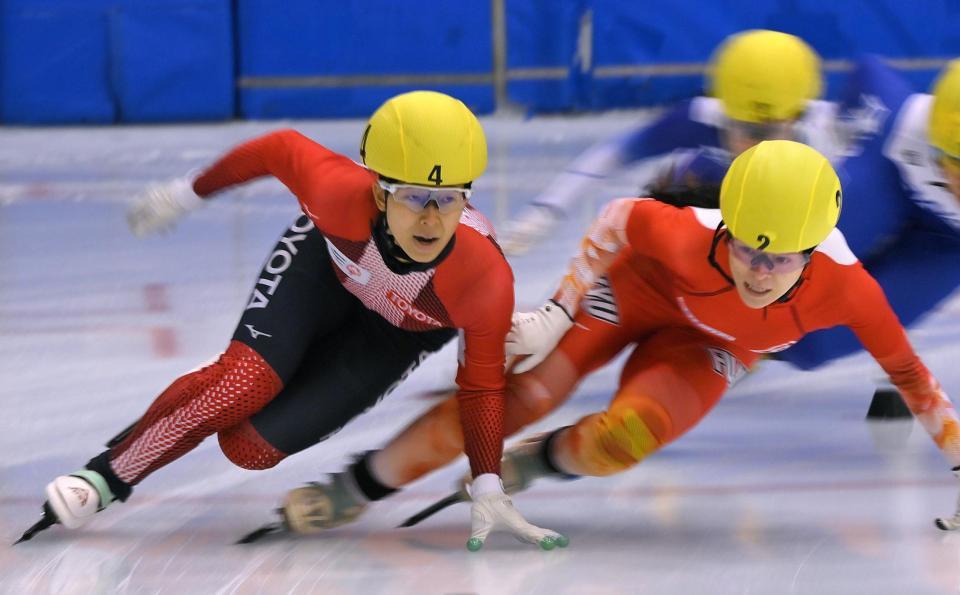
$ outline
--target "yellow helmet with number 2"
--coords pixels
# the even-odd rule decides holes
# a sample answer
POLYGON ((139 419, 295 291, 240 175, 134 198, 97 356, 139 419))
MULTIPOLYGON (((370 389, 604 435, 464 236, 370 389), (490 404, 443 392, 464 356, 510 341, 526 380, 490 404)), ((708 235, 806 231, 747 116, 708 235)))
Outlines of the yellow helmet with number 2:
POLYGON ((446 94, 430 91, 413 91, 393 97, 380 106, 370 118, 361 142, 360 153, 364 165, 384 177, 411 184, 431 186, 452 186, 470 183, 483 173, 487 164, 487 147, 484 132, 475 115, 460 101, 446 94))
POLYGON ((793 35, 769 30, 749 30, 729 36, 715 52, 708 70, 708 86, 712 95, 719 99, 727 116, 735 120, 757 123, 795 119, 805 110, 807 102, 820 96, 822 89, 822 76, 819 56, 805 41, 793 35))
POLYGON ((960 158, 960 58, 950 62, 944 69, 935 83, 933 89, 933 102, 930 115, 929 126, 929 138, 932 145, 944 153, 955 158, 960 158))
POLYGON ((724 223, 732 236, 754 248, 773 253, 788 253, 801 252, 815 247, 825 239, 835 227, 839 218, 842 202, 840 181, 830 162, 816 150, 804 144, 786 140, 763 141, 742 153, 733 161, 722 182, 720 193, 720 208, 724 223))

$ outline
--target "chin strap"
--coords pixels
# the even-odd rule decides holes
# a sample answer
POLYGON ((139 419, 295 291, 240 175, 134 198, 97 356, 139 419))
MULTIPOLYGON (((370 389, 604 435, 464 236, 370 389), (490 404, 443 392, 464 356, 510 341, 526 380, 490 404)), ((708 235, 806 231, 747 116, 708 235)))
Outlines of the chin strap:
POLYGON ((721 221, 715 230, 708 258, 710 265, 718 271, 731 286, 735 287, 736 284, 732 277, 720 266, 716 259, 716 253, 719 243, 726 235, 726 231, 724 227, 724 223, 721 221))
POLYGON ((411 272, 425 271, 434 268, 444 260, 452 250, 455 244, 456 238, 455 234, 434 261, 423 263, 414 261, 396 242, 387 225, 386 212, 382 212, 373 225, 372 233, 375 243, 387 267, 393 272, 399 274, 405 274, 411 272))
POLYGON ((396 242, 387 225, 386 213, 384 212, 380 216, 374 226, 374 232, 377 236, 378 240, 377 245, 381 248, 381 252, 385 259, 389 256, 397 261, 401 264, 408 264, 414 262, 396 242))

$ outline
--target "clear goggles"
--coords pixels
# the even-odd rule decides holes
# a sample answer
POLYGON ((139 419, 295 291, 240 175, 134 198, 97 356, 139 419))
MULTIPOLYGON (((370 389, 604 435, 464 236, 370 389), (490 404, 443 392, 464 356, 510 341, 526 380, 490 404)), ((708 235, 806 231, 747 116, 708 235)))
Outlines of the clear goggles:
POLYGON ((472 191, 467 188, 427 187, 417 185, 390 183, 383 180, 378 180, 379 186, 388 193, 398 202, 414 212, 419 213, 426 209, 430 202, 434 202, 439 212, 445 214, 452 212, 462 207, 468 200, 472 191))
POLYGON ((796 120, 781 120, 756 123, 727 118, 725 125, 727 134, 743 140, 763 141, 768 140, 795 140, 795 134, 794 127, 796 120))
POLYGON ((956 175, 960 175, 960 156, 952 155, 934 147, 933 149, 934 159, 942 168, 956 175))
POLYGON ((810 255, 804 252, 788 253, 770 253, 755 249, 729 235, 730 250, 734 257, 742 263, 747 265, 752 269, 764 268, 770 273, 776 274, 794 272, 804 267, 810 261, 810 255))

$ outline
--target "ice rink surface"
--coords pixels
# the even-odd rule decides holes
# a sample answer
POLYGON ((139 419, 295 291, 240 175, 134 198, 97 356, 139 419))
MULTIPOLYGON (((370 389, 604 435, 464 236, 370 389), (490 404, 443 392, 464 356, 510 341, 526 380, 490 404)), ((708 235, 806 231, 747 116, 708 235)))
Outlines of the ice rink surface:
MULTIPOLYGON (((342 467, 352 454, 375 447, 432 403, 429 392, 450 385, 456 360, 449 349, 429 360, 397 391, 330 440, 261 473, 234 469, 211 440, 142 483, 128 502, 113 506, 80 531, 53 528, 14 548, 0 544, 0 593, 712 593, 957 593, 960 589, 960 535, 938 532, 931 519, 952 513, 960 487, 928 436, 913 422, 866 423, 864 418, 880 369, 861 353, 811 374, 768 361, 731 391, 700 426, 632 471, 612 478, 540 483, 514 501, 529 520, 571 536, 570 547, 545 553, 503 535, 494 535, 479 553, 466 552, 470 509, 460 504, 411 529, 394 529, 405 517, 448 493, 465 464, 439 472, 369 510, 357 523, 314 538, 276 539, 245 547, 231 542, 269 519, 284 491, 342 467)), ((355 156, 363 122, 234 123, 221 125, 0 130, 0 542, 10 544, 38 518, 45 484, 55 476, 77 470, 111 436, 135 419, 171 380, 224 349, 263 260, 298 208, 277 182, 260 182, 219 198, 164 237, 137 240, 128 233, 122 213, 135 192, 148 183, 204 166, 237 141, 289 124, 350 157, 355 156)), ((588 117, 517 119, 504 116, 484 119, 492 148, 489 173, 476 185, 475 204, 499 224, 516 212, 572 158, 594 141, 635 124, 644 114, 627 112, 588 117)), ((588 218, 601 201, 635 193, 642 171, 634 170, 598 186, 577 216, 537 252, 513 259, 520 306, 535 306, 551 292, 588 218)), ((910 331, 911 339, 949 394, 960 399, 960 303, 955 298, 910 331)), ((588 379, 567 406, 530 430, 552 428, 604 407, 617 380, 616 363, 588 379)))

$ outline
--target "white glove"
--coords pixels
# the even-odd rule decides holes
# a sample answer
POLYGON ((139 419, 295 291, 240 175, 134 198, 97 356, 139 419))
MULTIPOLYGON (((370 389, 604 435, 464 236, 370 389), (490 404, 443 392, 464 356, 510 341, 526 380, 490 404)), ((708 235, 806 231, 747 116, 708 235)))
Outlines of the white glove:
POLYGON ((159 184, 151 185, 144 191, 137 195, 127 212, 127 221, 132 232, 140 237, 172 228, 177 220, 186 213, 195 210, 204 204, 204 200, 195 194, 192 187, 192 180, 187 177, 181 177, 159 184))
POLYGON ((531 369, 544 360, 574 323, 566 311, 555 302, 551 300, 533 312, 517 312, 513 313, 511 330, 507 334, 505 347, 507 356, 528 356, 513 368, 513 372, 522 373, 531 369))
MULTIPOLYGON (((935 525, 942 530, 956 530, 960 529, 960 497, 958 497, 956 513, 952 517, 946 518, 939 518, 935 519, 935 525)), ((955 476, 960 480, 960 464, 952 469, 955 476)))
POLYGON ((506 255, 519 255, 525 253, 533 246, 541 241, 559 222, 560 218, 555 210, 545 206, 534 205, 525 209, 518 218, 507 223, 502 233, 498 235, 498 242, 506 255))
POLYGON ((529 524, 514 507, 509 496, 504 493, 502 483, 497 475, 489 473, 478 476, 468 488, 473 502, 471 511, 472 523, 471 537, 467 542, 467 548, 471 551, 476 551, 481 548, 490 532, 495 528, 501 528, 509 531, 520 541, 538 545, 545 550, 551 550, 558 546, 567 547, 569 539, 558 533, 529 524))

